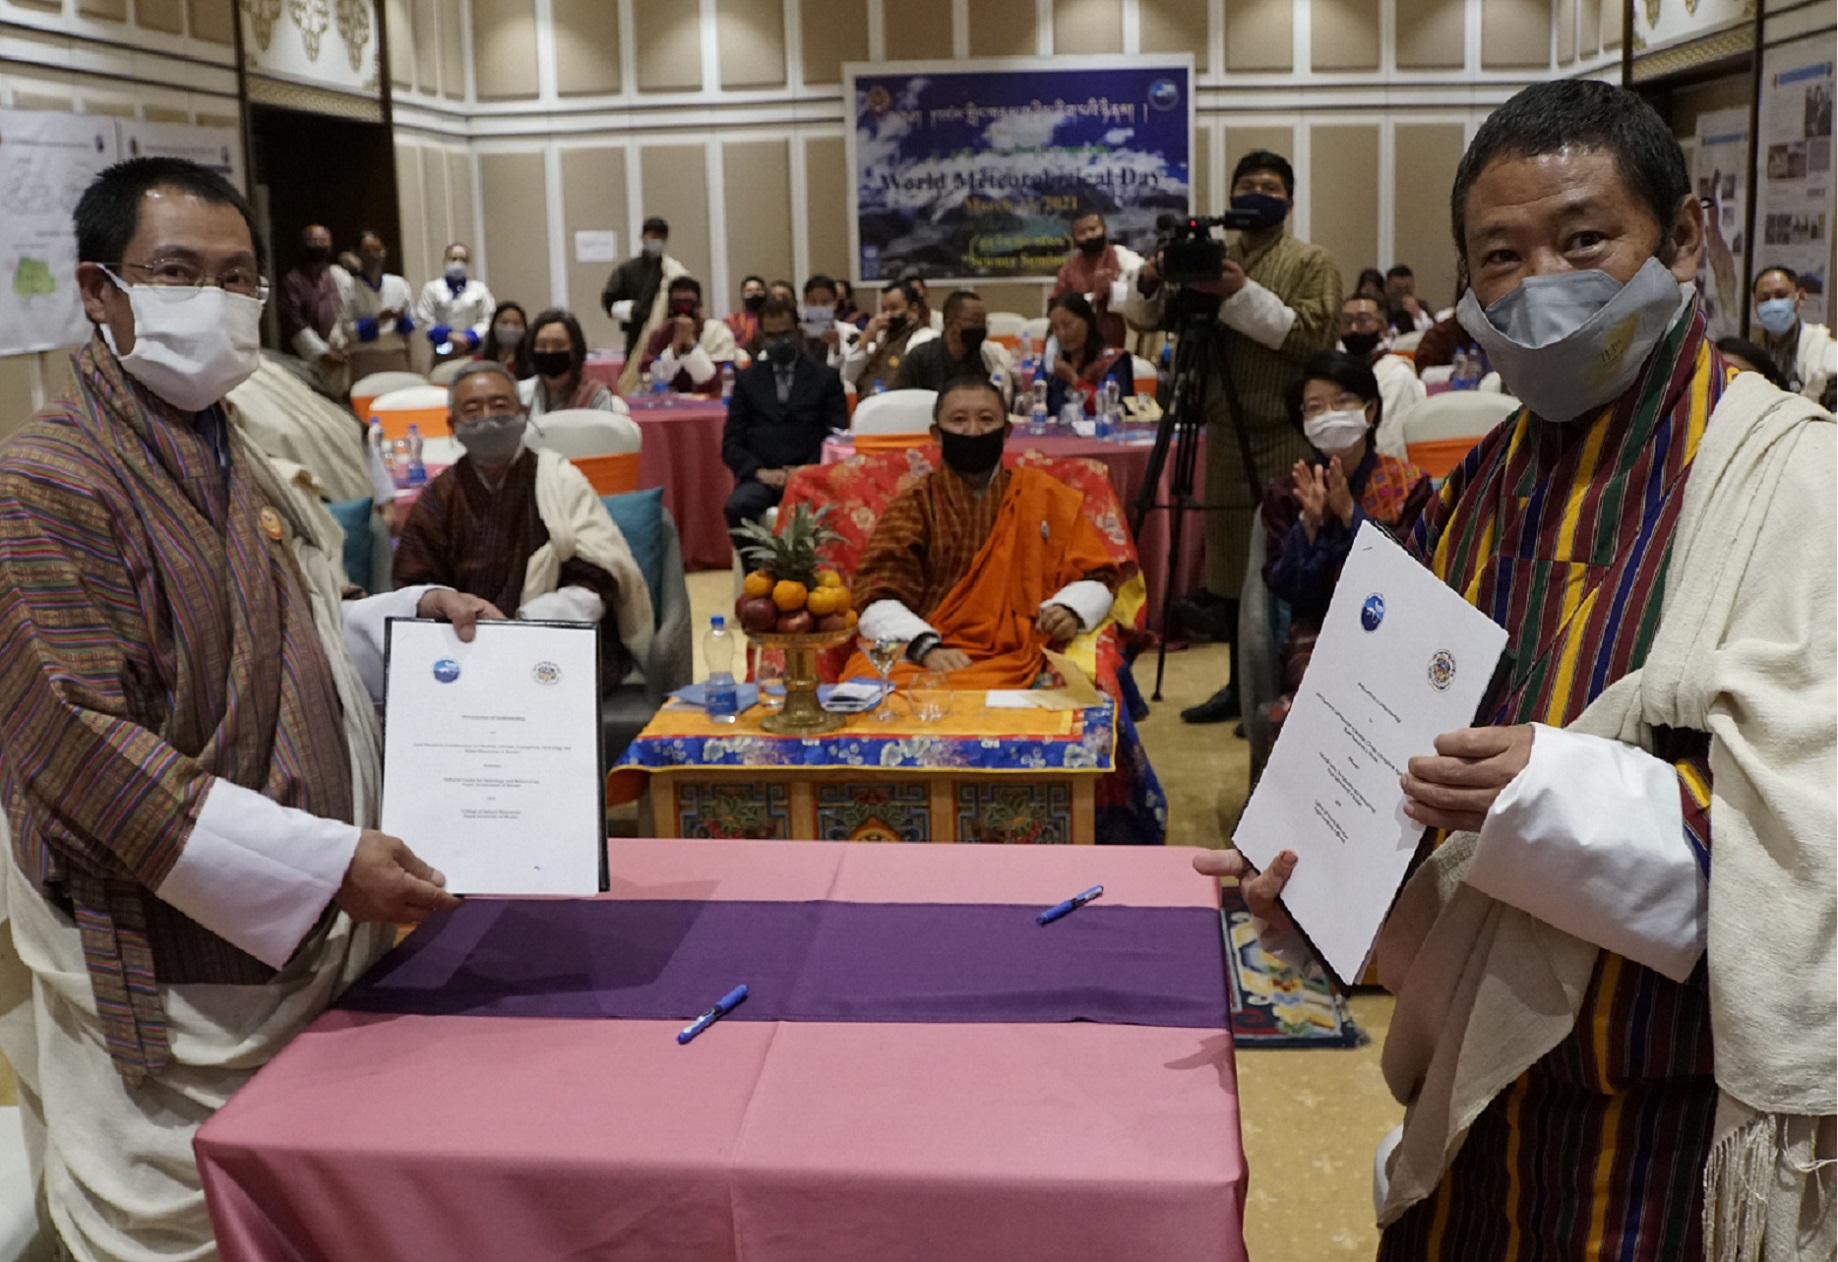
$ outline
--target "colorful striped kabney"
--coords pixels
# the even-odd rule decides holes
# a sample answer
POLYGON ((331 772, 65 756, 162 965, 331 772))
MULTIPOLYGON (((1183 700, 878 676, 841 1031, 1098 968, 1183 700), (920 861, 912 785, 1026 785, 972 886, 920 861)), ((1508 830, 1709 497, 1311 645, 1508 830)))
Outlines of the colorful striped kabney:
MULTIPOLYGON (((1732 373, 1706 340, 1704 316, 1695 308, 1662 339, 1637 383, 1592 419, 1554 425, 1519 411, 1472 451, 1419 521, 1411 545, 1441 578, 1509 630, 1507 677, 1492 723, 1567 725, 1609 685, 1643 664, 1653 639, 1687 476, 1709 417, 1732 373)), ((1702 1182, 1717 1099, 1705 965, 1682 985, 1619 955, 1602 951, 1571 1034, 1498 1095, 1476 1121, 1434 1194, 1408 1209, 1384 1234, 1379 1256, 1387 1262, 1415 1259, 1549 1259, 1656 1262, 1701 1254, 1702 1182)), ((1704 871, 1709 872, 1707 735, 1662 731, 1657 748, 1677 769, 1688 839, 1704 871)))

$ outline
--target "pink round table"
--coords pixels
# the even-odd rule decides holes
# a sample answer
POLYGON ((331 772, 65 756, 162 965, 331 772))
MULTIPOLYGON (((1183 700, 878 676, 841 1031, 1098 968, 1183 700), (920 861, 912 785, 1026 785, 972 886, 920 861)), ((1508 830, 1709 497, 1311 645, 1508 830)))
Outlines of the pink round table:
POLYGON ((663 502, 679 529, 686 570, 726 569, 731 563, 732 551, 722 508, 735 486, 733 476, 721 460, 722 435, 726 419, 726 405, 718 398, 667 394, 663 403, 653 402, 651 396, 628 397, 631 418, 640 426, 642 437, 639 472, 640 487, 663 487, 663 502))
POLYGON ((583 364, 583 377, 605 384, 608 389, 617 393, 619 388, 619 379, 624 367, 625 361, 623 355, 603 358, 590 358, 583 364))
MULTIPOLYGON (((1171 556, 1170 514, 1162 510, 1151 511, 1135 544, 1148 595, 1148 625, 1159 626, 1163 597, 1172 581, 1177 596, 1200 586, 1203 524, 1200 514, 1190 514, 1183 526, 1182 547, 1178 565, 1171 556)), ((1129 442, 1064 435, 1031 436, 1018 427, 1008 442, 1013 450, 1037 450, 1049 456, 1092 459, 1104 464, 1128 518, 1133 518, 1135 501, 1146 479, 1154 431, 1147 426, 1140 440, 1134 434, 1129 442)), ((825 442, 821 461, 826 464, 842 461, 855 453, 849 439, 838 437, 825 442)), ((1170 481, 1178 450, 1171 448, 1161 474, 1157 503, 1168 503, 1170 481)), ((1204 480, 1204 436, 1196 460, 1196 477, 1204 480)))

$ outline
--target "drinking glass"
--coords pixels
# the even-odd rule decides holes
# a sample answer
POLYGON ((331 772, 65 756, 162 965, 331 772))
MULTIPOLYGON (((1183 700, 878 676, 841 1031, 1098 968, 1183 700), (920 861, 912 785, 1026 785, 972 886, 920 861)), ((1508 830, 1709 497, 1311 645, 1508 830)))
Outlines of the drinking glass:
POLYGON ((783 650, 763 648, 758 651, 754 666, 754 678, 759 688, 759 703, 766 711, 778 711, 784 706, 786 666, 783 650))
POLYGON ((935 723, 941 721, 950 711, 954 698, 948 674, 936 671, 927 671, 916 676, 908 686, 908 695, 916 718, 923 723, 935 723))
POLYGON ((902 656, 906 647, 905 642, 890 637, 869 641, 864 639, 863 643, 866 654, 880 676, 882 684, 882 695, 869 716, 879 721, 892 721, 897 717, 890 702, 893 690, 891 682, 891 672, 902 656))

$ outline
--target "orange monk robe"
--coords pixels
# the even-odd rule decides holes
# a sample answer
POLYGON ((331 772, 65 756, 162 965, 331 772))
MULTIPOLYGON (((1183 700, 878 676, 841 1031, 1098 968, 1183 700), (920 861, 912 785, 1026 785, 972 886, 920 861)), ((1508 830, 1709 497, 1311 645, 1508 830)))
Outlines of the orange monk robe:
MULTIPOLYGON (((852 584, 858 607, 865 610, 879 600, 897 600, 939 632, 942 645, 967 652, 974 664, 951 675, 952 686, 963 689, 1031 687, 1045 666, 1045 640, 1035 628, 1042 604, 1070 583, 1083 580, 1101 583, 1114 595, 1122 576, 1086 513, 1082 493, 1030 466, 1000 469, 979 497, 949 466, 942 466, 894 499, 871 535, 852 584)), ((874 668, 859 651, 849 661, 842 677, 874 676, 874 668)), ((907 679, 921 668, 906 662, 896 669, 896 679, 907 679)))

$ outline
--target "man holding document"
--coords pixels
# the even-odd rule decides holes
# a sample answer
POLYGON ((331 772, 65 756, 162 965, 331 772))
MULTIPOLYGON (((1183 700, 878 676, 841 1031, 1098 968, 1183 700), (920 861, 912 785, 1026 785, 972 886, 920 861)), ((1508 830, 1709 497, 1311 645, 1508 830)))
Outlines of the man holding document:
MULTIPOLYGON (((1705 236, 1682 156, 1666 125, 1638 96, 1598 82, 1560 81, 1523 90, 1481 126, 1457 174, 1451 217, 1468 287, 1457 314, 1524 406, 1473 449, 1420 521, 1409 548, 1441 582, 1505 629, 1508 646, 1478 725, 1449 731, 1411 758, 1379 813, 1426 827, 1435 846, 1391 906, 1372 957, 1398 1001, 1383 1060, 1388 1083, 1409 1111, 1380 1188, 1381 1258, 1831 1258, 1834 1136, 1834 673, 1833 420, 1816 406, 1728 368, 1709 342, 1692 281, 1705 236)), ((1272 860, 1260 874, 1242 852, 1203 856, 1202 871, 1237 876, 1273 950, 1331 929, 1299 908, 1339 844, 1311 828, 1279 840, 1240 827, 1238 844, 1272 860)), ((1388 620, 1342 584, 1350 626, 1388 620)))

